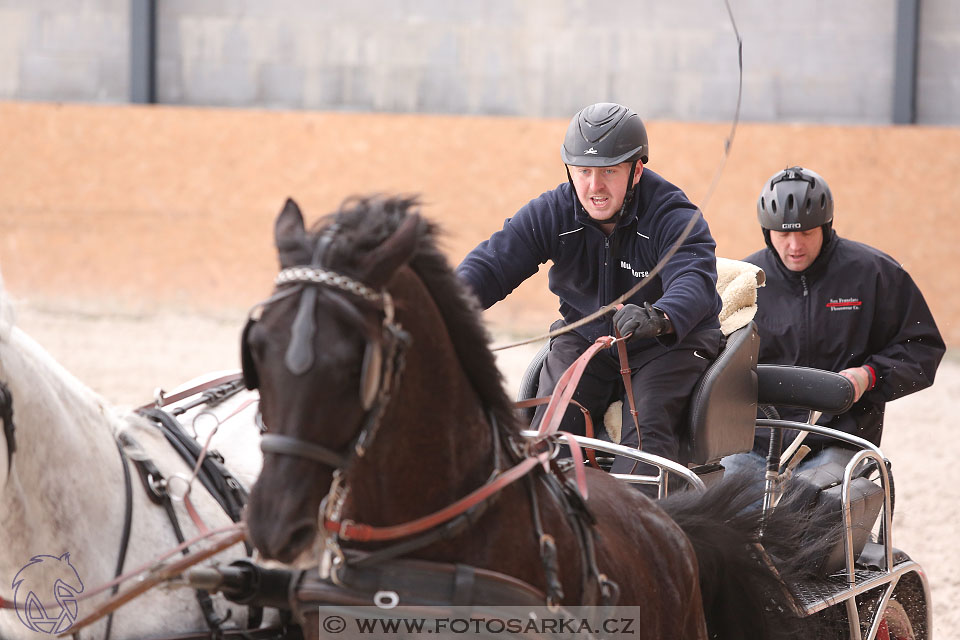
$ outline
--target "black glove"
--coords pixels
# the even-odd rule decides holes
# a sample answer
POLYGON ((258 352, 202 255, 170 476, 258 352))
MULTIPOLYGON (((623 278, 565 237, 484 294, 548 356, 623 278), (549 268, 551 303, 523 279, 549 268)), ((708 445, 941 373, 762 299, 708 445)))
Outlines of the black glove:
POLYGON ((643 308, 633 304, 625 305, 617 311, 613 318, 614 325, 622 337, 631 334, 629 341, 639 339, 656 337, 668 332, 672 329, 672 325, 662 312, 653 308, 650 302, 645 302, 643 308))

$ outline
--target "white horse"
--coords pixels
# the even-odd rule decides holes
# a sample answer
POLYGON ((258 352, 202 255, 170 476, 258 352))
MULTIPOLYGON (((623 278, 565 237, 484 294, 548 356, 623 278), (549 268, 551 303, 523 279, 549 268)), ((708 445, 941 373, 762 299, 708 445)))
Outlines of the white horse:
MULTIPOLYGON (((46 351, 14 324, 12 306, 0 282, 0 420, 11 403, 14 432, 7 437, 0 423, 0 598, 32 607, 26 610, 0 609, 0 638, 36 640, 37 632, 62 631, 99 608, 110 595, 110 591, 86 600, 81 597, 115 578, 127 510, 123 463, 117 444, 118 434, 129 434, 167 479, 179 473, 188 478, 192 471, 152 423, 134 413, 113 408, 59 365, 46 351)), ((109 639, 120 640, 207 630, 207 624, 191 588, 155 588, 114 612, 109 639)), ((165 510, 150 501, 131 463, 132 499, 132 524, 125 561, 125 571, 145 565, 164 552, 179 545, 165 510)), ((251 483, 260 467, 254 408, 244 408, 229 423, 229 432, 222 449, 243 447, 242 456, 246 469, 240 480, 251 483)), ((205 525, 213 530, 233 523, 197 481, 189 496, 205 525)), ((247 608, 214 597, 216 617, 230 616, 224 628, 245 626, 247 608)), ((173 503, 186 540, 199 533, 181 500, 173 503)), ((106 617, 80 632, 82 639, 108 637, 106 617)), ((226 561, 246 556, 244 546, 237 544, 217 557, 226 561)))

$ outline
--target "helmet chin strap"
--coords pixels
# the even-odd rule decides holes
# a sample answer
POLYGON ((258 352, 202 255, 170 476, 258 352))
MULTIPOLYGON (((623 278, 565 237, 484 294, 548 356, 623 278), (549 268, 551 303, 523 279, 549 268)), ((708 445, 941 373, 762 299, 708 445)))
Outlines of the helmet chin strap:
MULTIPOLYGON (((639 159, 634 159, 631 165, 628 182, 620 209, 613 216, 598 222, 607 223, 618 223, 622 217, 625 211, 627 206, 631 201, 636 186, 633 182, 636 169, 639 159)), ((581 203, 569 169, 569 165, 565 165, 568 180, 574 192, 575 197, 575 204, 584 210, 583 204, 581 203)))

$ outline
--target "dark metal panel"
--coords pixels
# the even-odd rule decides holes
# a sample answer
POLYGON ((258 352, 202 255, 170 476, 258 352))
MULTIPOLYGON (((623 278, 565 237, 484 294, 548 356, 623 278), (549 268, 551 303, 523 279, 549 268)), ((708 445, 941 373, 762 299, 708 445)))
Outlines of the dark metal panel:
POLYGON ((156 62, 156 0, 130 0, 130 101, 134 103, 156 103, 156 62))
POLYGON ((918 51, 919 9, 920 0, 897 0, 896 44, 895 57, 893 109, 893 120, 895 124, 912 124, 916 122, 917 49, 918 51))

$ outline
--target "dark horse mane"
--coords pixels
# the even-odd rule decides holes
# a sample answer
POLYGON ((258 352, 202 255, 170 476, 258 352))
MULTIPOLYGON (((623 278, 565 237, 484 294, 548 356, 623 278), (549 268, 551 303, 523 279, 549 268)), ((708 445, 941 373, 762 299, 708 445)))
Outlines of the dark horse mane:
MULTIPOLYGON (((490 335, 481 321, 482 312, 476 299, 457 277, 443 252, 439 249, 437 239, 441 232, 438 226, 420 217, 417 247, 409 265, 427 288, 440 311, 459 360, 481 402, 494 416, 500 426, 515 431, 518 427, 513 404, 504 390, 502 374, 490 349, 490 335)), ((337 231, 325 255, 325 263, 348 273, 360 266, 364 255, 388 239, 410 215, 419 215, 421 201, 417 196, 356 196, 346 199, 337 211, 317 221, 310 229, 310 242, 314 247, 330 224, 337 224, 337 231)))

